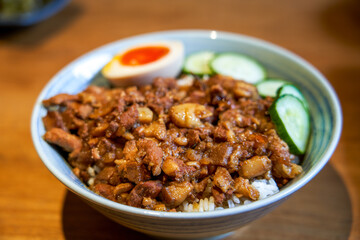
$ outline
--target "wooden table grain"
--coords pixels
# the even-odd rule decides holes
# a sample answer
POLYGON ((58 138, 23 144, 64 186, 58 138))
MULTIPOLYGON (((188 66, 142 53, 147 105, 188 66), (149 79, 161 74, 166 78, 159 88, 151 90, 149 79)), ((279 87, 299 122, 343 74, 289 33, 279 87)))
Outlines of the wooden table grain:
POLYGON ((282 46, 298 54, 316 66, 328 79, 335 89, 341 101, 344 119, 342 136, 339 144, 329 163, 312 181, 273 212, 237 231, 226 239, 360 239, 360 161, 358 152, 360 148, 360 103, 358 99, 360 86, 360 2, 356 0, 271 1, 267 0, 240 1, 234 0, 174 0, 130 1, 118 0, 73 0, 64 10, 46 21, 32 27, 13 29, 0 27, 0 239, 148 239, 148 237, 118 225, 98 213, 69 191, 44 167, 33 146, 30 134, 30 116, 36 97, 47 82, 54 74, 71 61, 83 54, 99 46, 125 37, 148 32, 177 29, 206 29, 228 31, 258 37, 282 46))

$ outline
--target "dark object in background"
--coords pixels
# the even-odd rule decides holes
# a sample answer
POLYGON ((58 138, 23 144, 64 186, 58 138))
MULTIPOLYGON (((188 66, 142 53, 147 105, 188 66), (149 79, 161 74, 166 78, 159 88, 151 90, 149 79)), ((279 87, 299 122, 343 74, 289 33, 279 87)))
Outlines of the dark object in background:
POLYGON ((70 0, 0 0, 0 27, 14 27, 29 26, 37 23, 46 19, 55 14, 64 8, 68 4, 70 0))

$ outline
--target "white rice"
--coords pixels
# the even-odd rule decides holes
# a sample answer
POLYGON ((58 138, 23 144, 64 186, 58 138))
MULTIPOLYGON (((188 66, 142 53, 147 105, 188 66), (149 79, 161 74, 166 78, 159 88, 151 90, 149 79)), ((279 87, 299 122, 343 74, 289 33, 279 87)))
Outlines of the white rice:
POLYGON ((87 182, 89 186, 92 186, 94 183, 95 179, 96 178, 92 177, 90 178, 89 178, 88 182, 87 182))
POLYGON ((94 168, 90 167, 88 167, 87 170, 88 174, 92 177, 95 177, 95 172, 94 168))
POLYGON ((184 212, 202 212, 211 211, 215 210, 215 205, 213 196, 208 198, 200 199, 201 200, 197 199, 193 202, 195 203, 190 204, 186 201, 180 206, 180 210, 184 212))
POLYGON ((241 202, 239 198, 234 195, 233 194, 232 201, 236 204, 240 204, 241 202))
POLYGON ((194 77, 193 75, 186 75, 181 78, 177 80, 177 85, 180 86, 192 86, 195 78, 194 77))
POLYGON ((273 178, 269 179, 271 180, 262 179, 258 180, 255 180, 250 184, 258 190, 260 194, 259 199, 263 199, 272 195, 278 192, 279 192, 279 190, 273 178))
POLYGON ((235 207, 235 204, 232 199, 229 199, 227 202, 229 208, 231 208, 235 207))
POLYGON ((208 202, 209 207, 209 211, 211 211, 215 210, 215 207, 214 198, 212 197, 209 198, 209 204, 208 202))
POLYGON ((199 207, 198 211, 200 212, 204 212, 204 201, 202 198, 199 203, 199 207))
POLYGON ((246 205, 252 203, 252 201, 250 200, 245 200, 243 203, 243 205, 246 205))
MULTIPOLYGON (((231 199, 227 200, 226 204, 224 206, 220 206, 216 207, 214 200, 214 197, 210 196, 212 197, 201 199, 196 199, 193 204, 186 201, 179 207, 179 210, 185 212, 203 212, 217 210, 221 210, 225 208, 232 208, 237 206, 249 204, 253 202, 253 201, 247 198, 239 198, 233 195, 231 199)), ((274 179, 271 178, 270 180, 262 179, 256 179, 251 182, 251 185, 256 188, 259 192, 260 196, 259 195, 259 200, 270 196, 280 191, 279 190, 274 179)))

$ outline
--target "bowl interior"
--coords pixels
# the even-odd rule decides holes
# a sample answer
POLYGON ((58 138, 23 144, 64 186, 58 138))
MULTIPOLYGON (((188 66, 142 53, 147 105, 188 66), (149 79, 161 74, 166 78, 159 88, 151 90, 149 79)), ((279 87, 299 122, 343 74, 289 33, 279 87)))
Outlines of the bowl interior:
MULTIPOLYGON (((41 158, 50 171, 71 190, 89 200, 117 210, 130 211, 138 214, 163 215, 176 217, 180 213, 157 213, 147 210, 137 209, 112 202, 93 193, 72 173, 70 168, 60 154, 41 138, 45 132, 41 118, 46 115, 46 111, 41 105, 41 101, 59 93, 66 93, 75 94, 85 89, 101 69, 112 57, 115 53, 136 43, 160 40, 180 40, 185 44, 186 54, 202 50, 210 50, 220 52, 225 52, 229 51, 242 53, 253 57, 267 68, 269 77, 282 78, 297 84, 309 102, 311 115, 312 131, 308 149, 303 162, 304 173, 292 181, 278 193, 270 197, 251 204, 238 207, 234 209, 228 209, 202 214, 204 216, 212 216, 226 214, 230 211, 235 212, 248 211, 268 204, 288 196, 306 184, 312 177, 316 175, 327 162, 334 150, 340 136, 342 121, 340 106, 335 93, 325 78, 311 65, 297 56, 279 47, 264 41, 241 35, 215 31, 183 30, 185 31, 172 31, 147 34, 125 39, 106 45, 87 54, 74 61, 58 73, 46 86, 41 93, 35 105, 32 118, 32 135, 35 146, 41 158)), ((187 212, 185 216, 195 217, 201 216, 187 212)))

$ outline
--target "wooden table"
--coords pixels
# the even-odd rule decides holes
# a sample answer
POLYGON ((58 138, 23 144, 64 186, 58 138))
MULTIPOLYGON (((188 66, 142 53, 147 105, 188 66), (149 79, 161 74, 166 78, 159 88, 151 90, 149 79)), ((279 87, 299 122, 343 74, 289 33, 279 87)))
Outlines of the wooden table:
POLYGON ((30 118, 33 105, 38 94, 49 79, 64 66, 79 56, 103 44, 126 37, 147 32, 175 29, 213 29, 245 34, 264 39, 284 47, 302 56, 318 68, 329 80, 337 92, 343 106, 344 124, 341 140, 330 162, 314 180, 274 211, 263 218, 237 231, 227 239, 324 239, 360 239, 360 160, 357 153, 360 147, 360 109, 358 100, 360 85, 360 2, 356 0, 273 1, 265 0, 240 1, 232 0, 219 1, 211 0, 155 0, 149 1, 73 0, 63 11, 46 21, 35 26, 19 29, 0 29, 0 104, 1 108, 0 137, 0 239, 148 239, 145 235, 132 231, 114 223, 92 209, 64 187, 43 165, 32 144, 30 133, 30 118))

